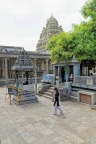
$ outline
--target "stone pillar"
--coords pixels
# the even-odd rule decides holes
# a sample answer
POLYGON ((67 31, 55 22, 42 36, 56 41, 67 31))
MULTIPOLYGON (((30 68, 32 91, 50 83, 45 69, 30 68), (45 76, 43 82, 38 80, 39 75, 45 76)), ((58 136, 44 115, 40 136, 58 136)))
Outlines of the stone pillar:
POLYGON ((80 64, 74 64, 73 67, 73 72, 74 84, 75 82, 75 78, 76 76, 80 76, 80 64))
MULTIPOLYGON (((15 65, 14 59, 13 57, 11 64, 11 67, 13 67, 14 63, 15 65)), ((15 78, 14 72, 10 71, 12 72, 12 78, 15 78)))
POLYGON ((48 64, 49 59, 46 59, 46 73, 48 74, 49 71, 48 64))
POLYGON ((39 63, 37 66, 37 70, 39 71, 39 63))
POLYGON ((8 77, 8 67, 7 62, 7 58, 5 58, 5 79, 9 78, 8 77))
POLYGON ((2 78, 2 60, 0 60, 0 78, 2 78))
POLYGON ((88 65, 87 67, 87 70, 86 71, 88 77, 88 65))
POLYGON ((61 66, 58 66, 58 74, 59 82, 61 82, 61 66))
POLYGON ((57 67, 53 66, 53 70, 54 78, 54 85, 56 81, 56 79, 55 81, 56 77, 56 68, 57 67))
POLYGON ((34 63, 32 58, 31 61, 32 66, 34 63))
POLYGON ((44 70, 44 62, 42 62, 42 70, 44 70))
POLYGON ((5 62, 3 58, 2 61, 2 78, 5 78, 5 62))
POLYGON ((49 65, 50 69, 48 70, 53 70, 52 64, 50 62, 49 65))
POLYGON ((35 69, 34 70, 35 82, 35 93, 37 96, 37 68, 36 63, 36 59, 34 59, 35 69))

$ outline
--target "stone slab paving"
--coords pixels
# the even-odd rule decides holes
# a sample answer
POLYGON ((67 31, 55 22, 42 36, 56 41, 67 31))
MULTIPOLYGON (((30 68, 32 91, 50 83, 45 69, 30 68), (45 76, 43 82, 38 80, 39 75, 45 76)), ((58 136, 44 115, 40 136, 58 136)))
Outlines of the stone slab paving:
POLYGON ((56 116, 53 115, 53 111, 54 109, 52 101, 49 99, 41 97, 39 97, 39 103, 30 104, 26 104, 21 106, 16 106, 13 102, 12 105, 9 105, 9 99, 5 101, 4 99, 5 99, 6 88, 0 88, 0 136, 1 144, 96 144, 96 111, 91 109, 89 106, 83 105, 75 102, 67 101, 62 102, 62 107, 64 114, 62 115, 61 116, 58 110, 58 115, 56 116))

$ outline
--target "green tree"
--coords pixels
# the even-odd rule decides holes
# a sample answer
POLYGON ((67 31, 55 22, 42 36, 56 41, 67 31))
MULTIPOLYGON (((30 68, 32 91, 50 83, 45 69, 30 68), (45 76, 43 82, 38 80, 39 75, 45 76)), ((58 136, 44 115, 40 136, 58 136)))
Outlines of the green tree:
POLYGON ((85 19, 86 18, 90 18, 95 21, 96 21, 96 0, 88 0, 83 7, 82 6, 81 12, 85 19))
POLYGON ((68 64, 71 59, 72 59, 74 47, 75 43, 72 41, 72 37, 71 33, 67 33, 63 32, 61 33, 50 38, 50 39, 47 45, 47 49, 50 51, 51 59, 52 62, 64 62, 65 59, 66 65, 66 71, 65 71, 67 75, 68 69, 68 64))
POLYGON ((67 62, 72 58, 74 46, 75 43, 72 41, 72 35, 69 33, 61 32, 63 33, 61 33, 50 38, 50 40, 49 40, 46 48, 50 51, 51 59, 53 62, 64 62, 64 60, 67 62))
POLYGON ((95 22, 91 21, 87 22, 88 23, 84 22, 83 22, 78 26, 79 25, 74 25, 73 31, 73 35, 75 44, 74 55, 76 58, 77 59, 81 61, 82 60, 96 60, 96 34, 95 32, 96 28, 95 26, 95 22))
POLYGON ((76 46, 74 52, 75 57, 79 60, 96 60, 96 0, 90 0, 85 3, 85 4, 82 8, 81 12, 84 17, 84 18, 88 18, 90 19, 86 22, 81 22, 81 24, 79 25, 73 25, 73 34, 75 38, 75 42, 76 46))

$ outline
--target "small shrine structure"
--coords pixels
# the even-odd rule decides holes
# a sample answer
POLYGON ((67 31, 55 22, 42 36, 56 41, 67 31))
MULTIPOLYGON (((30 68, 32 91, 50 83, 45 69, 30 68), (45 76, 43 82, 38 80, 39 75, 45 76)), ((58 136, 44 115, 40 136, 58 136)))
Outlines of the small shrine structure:
POLYGON ((35 91, 33 79, 32 76, 33 78, 34 70, 36 69, 36 65, 32 64, 30 57, 28 56, 26 51, 23 48, 22 51, 20 53, 19 57, 17 59, 15 64, 11 69, 13 72, 15 76, 15 86, 9 86, 8 89, 8 93, 10 93, 10 91, 13 96, 13 100, 14 102, 19 104, 28 103, 38 102, 38 100, 36 96, 35 95, 35 91))

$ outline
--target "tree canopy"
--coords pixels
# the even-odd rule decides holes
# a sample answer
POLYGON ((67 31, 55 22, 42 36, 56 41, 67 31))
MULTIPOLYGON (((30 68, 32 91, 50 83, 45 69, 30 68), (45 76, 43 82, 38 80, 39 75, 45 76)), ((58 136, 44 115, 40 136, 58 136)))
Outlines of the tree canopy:
POLYGON ((73 34, 75 37, 76 47, 74 51, 74 53, 75 57, 79 60, 96 60, 96 0, 88 0, 83 7, 82 6, 81 12, 84 17, 84 18, 88 18, 90 19, 86 22, 81 22, 81 24, 79 25, 74 25, 73 28, 73 34))
POLYGON ((51 60, 54 62, 61 62, 65 60, 67 63, 72 57, 73 54, 76 58, 77 59, 81 61, 82 60, 96 60, 96 0, 88 0, 83 7, 82 6, 81 12, 84 17, 84 18, 88 18, 90 19, 85 22, 81 22, 80 25, 74 24, 72 30, 69 32, 63 32, 58 35, 56 35, 50 38, 47 45, 47 49, 50 50, 51 60))
POLYGON ((73 53, 75 54, 73 55, 77 58, 75 59, 82 60, 96 60, 96 32, 95 34, 96 28, 96 23, 95 23, 91 21, 87 22, 89 23, 84 22, 79 25, 80 26, 76 25, 75 25, 73 29, 74 29, 73 34, 75 41, 74 39, 76 46, 73 53))
POLYGON ((83 7, 82 6, 81 12, 84 18, 90 18, 94 20, 96 20, 96 0, 88 0, 83 7))
POLYGON ((64 62, 64 59, 67 63, 72 57, 73 53, 74 44, 72 40, 72 35, 69 33, 67 33, 63 32, 59 34, 52 37, 49 41, 47 47, 48 50, 50 50, 51 60, 54 62, 64 62))

